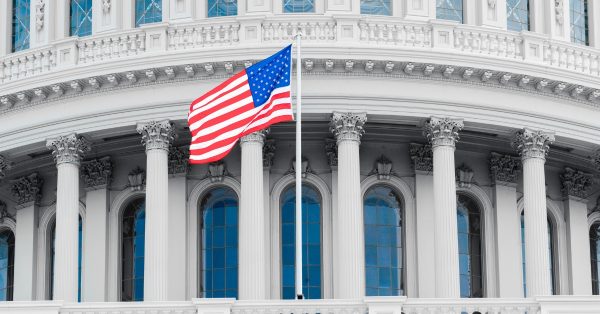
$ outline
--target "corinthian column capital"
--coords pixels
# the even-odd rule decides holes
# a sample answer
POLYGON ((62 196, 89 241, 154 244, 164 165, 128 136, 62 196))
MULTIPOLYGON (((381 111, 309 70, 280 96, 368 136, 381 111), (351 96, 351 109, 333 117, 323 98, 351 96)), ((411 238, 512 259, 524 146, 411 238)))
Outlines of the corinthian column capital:
POLYGON ((565 167, 564 172, 560 175, 562 186, 562 191, 565 196, 572 196, 583 199, 587 198, 587 194, 593 183, 593 175, 579 170, 568 167, 565 167))
POLYGON ((266 136, 270 131, 270 129, 263 129, 265 130, 260 130, 244 136, 240 139, 240 143, 257 142, 259 142, 261 145, 265 143, 266 136))
POLYGON ((441 118, 439 117, 431 117, 426 123, 424 127, 424 134, 431 143, 433 147, 440 146, 455 146, 455 144, 459 139, 459 133, 464 126, 463 119, 453 119, 446 117, 441 118))
POLYGON ((36 173, 29 174, 30 175, 18 178, 12 181, 11 192, 13 196, 17 198, 18 205, 21 205, 32 202, 37 203, 41 198, 41 194, 43 183, 43 179, 36 173))
POLYGON ((10 164, 7 158, 6 158, 2 155, 0 155, 0 179, 1 181, 4 177, 5 178, 6 172, 9 168, 10 170, 10 164))
POLYGON ((173 126, 169 120, 164 120, 162 121, 152 121, 148 122, 138 123, 136 129, 138 133, 142 135, 142 144, 146 147, 146 151, 155 149, 168 150, 175 136, 173 126))
POLYGON ((84 154, 90 150, 90 143, 82 137, 79 137, 74 133, 68 135, 52 138, 47 140, 46 147, 51 150, 55 158, 57 165, 68 163, 74 164, 78 166, 84 154))
POLYGON ((527 128, 525 128, 517 132, 513 140, 512 145, 521 156, 523 160, 534 158, 544 159, 549 150, 549 145, 553 143, 555 140, 554 134, 549 132, 544 132, 540 130, 534 130, 527 128))
POLYGON ((364 134, 364 124, 366 123, 367 119, 366 113, 338 112, 333 112, 330 124, 330 130, 336 138, 338 144, 343 141, 355 141, 360 143, 361 136, 364 134))

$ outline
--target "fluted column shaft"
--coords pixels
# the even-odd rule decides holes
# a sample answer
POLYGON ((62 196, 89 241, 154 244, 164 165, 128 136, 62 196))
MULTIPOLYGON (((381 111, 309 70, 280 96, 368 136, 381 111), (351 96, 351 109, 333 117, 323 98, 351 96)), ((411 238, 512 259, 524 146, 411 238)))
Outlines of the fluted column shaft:
POLYGON ((463 127, 462 120, 432 117, 425 126, 425 132, 432 145, 433 156, 434 214, 434 238, 436 289, 436 298, 460 298, 459 252, 458 247, 455 164, 454 159, 455 143, 458 139, 458 133, 463 127))
POLYGON ((241 149, 241 194, 239 216, 239 292, 239 300, 266 300, 266 270, 264 266, 266 262, 265 221, 265 212, 263 188, 263 163, 262 154, 265 141, 265 132, 261 131, 244 136, 240 141, 241 149))
POLYGON ((168 170, 168 150, 173 138, 173 129, 169 121, 153 122, 138 124, 137 129, 142 136, 146 149, 147 160, 146 179, 146 212, 144 266, 144 301, 168 301, 168 170))
POLYGON ((363 133, 363 126, 366 121, 366 114, 362 113, 358 114, 334 112, 331 123, 331 129, 337 139, 338 161, 338 190, 343 192, 338 194, 337 207, 339 211, 335 217, 334 223, 337 234, 334 238, 337 257, 336 256, 337 280, 334 287, 334 297, 338 299, 359 299, 365 296, 365 268, 362 202, 360 183, 360 156, 359 151, 360 139, 363 133))
POLYGON ((52 139, 47 141, 47 147, 53 150, 57 165, 57 190, 55 236, 55 255, 53 289, 53 299, 68 302, 78 302, 78 264, 79 248, 78 244, 79 212, 79 173, 80 161, 84 152, 89 150, 89 143, 73 134, 52 139))
POLYGON ((548 252, 549 248, 545 178, 544 167, 546 155, 550 144, 554 141, 554 135, 547 133, 525 129, 517 133, 513 144, 521 155, 523 167, 523 176, 525 243, 525 261, 527 297, 551 294, 551 285, 550 262, 548 252))

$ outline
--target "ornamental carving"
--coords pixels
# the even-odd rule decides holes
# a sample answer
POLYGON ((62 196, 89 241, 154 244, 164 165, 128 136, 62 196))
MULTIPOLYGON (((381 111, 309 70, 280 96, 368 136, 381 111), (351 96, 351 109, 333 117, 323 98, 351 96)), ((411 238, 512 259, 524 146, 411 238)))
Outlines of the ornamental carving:
POLYGON ((600 198, 599 196, 596 202, 596 206, 595 207, 588 211, 588 215, 593 213, 596 212, 600 212, 600 198))
POLYGON ((331 167, 337 167, 338 165, 338 157, 337 144, 335 140, 333 139, 326 139, 325 142, 325 151, 327 158, 328 165, 331 167))
POLYGON ((330 124, 330 130, 335 137, 338 143, 345 141, 355 141, 360 143, 360 139, 364 132, 364 124, 366 123, 367 119, 366 113, 335 112, 333 112, 330 124))
POLYGON ((37 31, 41 31, 43 29, 44 25, 45 5, 45 1, 43 0, 38 0, 35 6, 36 14, 35 12, 36 22, 36 27, 37 31))
POLYGON ((29 175, 22 177, 12 181, 11 192, 14 197, 17 198, 17 203, 21 205, 32 202, 37 203, 40 201, 42 195, 41 194, 43 183, 43 179, 39 177, 38 173, 33 173, 29 175))
POLYGON ((563 24, 564 10, 564 4, 563 0, 555 0, 555 16, 556 22, 558 25, 562 25, 563 24))
POLYGON ((459 139, 459 132, 464 126, 462 119, 452 119, 447 117, 441 118, 435 117, 431 117, 426 123, 424 129, 424 134, 433 146, 431 147, 442 146, 454 146, 459 139))
POLYGON ((0 180, 4 179, 6 174, 6 171, 10 169, 10 164, 6 158, 2 155, 0 155, 0 180))
POLYGON ((168 120, 164 120, 162 121, 153 121, 142 123, 138 123, 136 128, 138 133, 142 135, 142 144, 146 147, 146 151, 155 149, 168 150, 173 140, 174 140, 175 134, 172 123, 168 120))
POLYGON ((208 164, 208 176, 211 182, 222 182, 224 179, 225 174, 226 176, 226 167, 225 163, 221 160, 220 161, 214 162, 208 164))
POLYGON ((472 186, 474 174, 473 170, 469 167, 464 164, 463 164, 457 168, 455 173, 456 179, 457 182, 459 187, 464 188, 469 188, 472 186))
POLYGON ((392 172, 392 163, 388 158, 383 155, 382 155, 376 160, 375 164, 375 168, 374 171, 377 175, 378 180, 389 180, 391 176, 392 172))
POLYGON ((138 165, 138 167, 129 172, 128 177, 129 186, 135 191, 140 191, 144 190, 145 186, 145 182, 146 176, 145 170, 141 169, 138 165))
MULTIPOLYGON (((309 160, 307 158, 303 156, 301 159, 300 169, 302 178, 306 178, 308 173, 312 173, 312 169, 311 169, 309 160)), ((296 169, 296 161, 295 156, 292 160, 291 166, 289 171, 287 172, 290 173, 295 173, 296 169)))
POLYGON ((0 223, 4 223, 4 221, 7 217, 9 219, 14 220, 14 218, 8 211, 6 203, 0 200, 0 223))
POLYGON ((600 171, 600 149, 598 150, 597 150, 592 158, 593 160, 593 162, 597 170, 600 171))
POLYGON ((265 168, 269 168, 273 165, 274 157, 275 157, 276 145, 275 141, 271 139, 266 141, 263 147, 263 167, 265 168))
POLYGON ((490 173, 491 179, 495 182, 501 182, 516 183, 518 178, 518 174, 521 169, 521 164, 518 158, 514 156, 508 155, 503 155, 498 153, 492 152, 490 156, 490 173))
POLYGON ((81 177, 83 180, 85 188, 89 190, 106 188, 110 182, 111 178, 112 170, 112 164, 109 156, 105 157, 91 160, 83 163, 81 169, 81 177))
POLYGON ((488 7, 491 9, 495 9, 497 0, 487 0, 488 7))
POLYGON ((102 7, 103 13, 108 14, 110 12, 111 6, 111 0, 102 0, 102 7))
POLYGON ((429 144, 423 144, 411 143, 409 151, 411 159, 413 162, 415 172, 416 171, 422 171, 430 173, 433 172, 433 159, 432 146, 429 144))
POLYGON ((65 163, 70 163, 79 165, 84 154, 90 150, 90 143, 82 137, 79 137, 73 133, 65 136, 61 136, 47 140, 46 147, 51 150, 58 166, 59 165, 65 163))
POLYGON ((554 135, 555 134, 526 128, 517 132, 513 140, 512 145, 523 159, 534 158, 540 158, 544 159, 549 150, 549 145, 553 143, 555 139, 554 135))
POLYGON ((574 196, 580 198, 586 198, 588 190, 592 186, 593 182, 593 178, 592 174, 586 173, 582 171, 568 167, 565 167, 564 171, 560 176, 562 184, 562 191, 565 196, 574 196))
POLYGON ((260 130, 244 136, 240 139, 240 144, 251 142, 259 142, 260 144, 264 144, 265 142, 266 135, 270 132, 270 129, 266 129, 264 130, 260 130))
POLYGON ((185 147, 172 147, 169 149, 168 162, 168 172, 170 175, 181 174, 187 174, 189 167, 189 150, 185 147))

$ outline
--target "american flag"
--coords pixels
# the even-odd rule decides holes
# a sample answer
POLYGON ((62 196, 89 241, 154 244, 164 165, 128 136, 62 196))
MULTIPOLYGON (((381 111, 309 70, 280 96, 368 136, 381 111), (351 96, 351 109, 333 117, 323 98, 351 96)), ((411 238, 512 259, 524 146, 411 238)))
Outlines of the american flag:
POLYGON ((256 131, 264 129, 275 123, 293 120, 290 85, 291 81, 291 44, 277 53, 264 60, 241 71, 191 103, 188 118, 188 123, 192 138, 190 148, 190 164, 202 164, 219 160, 226 156, 240 138, 256 131))

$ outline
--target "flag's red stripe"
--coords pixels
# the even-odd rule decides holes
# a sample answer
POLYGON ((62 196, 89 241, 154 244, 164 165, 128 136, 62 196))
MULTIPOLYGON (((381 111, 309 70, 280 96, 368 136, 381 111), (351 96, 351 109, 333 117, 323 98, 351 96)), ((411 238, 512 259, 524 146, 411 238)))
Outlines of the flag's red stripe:
POLYGON ((194 105, 203 100, 214 94, 221 92, 222 92, 223 87, 224 88, 232 82, 241 77, 245 75, 246 73, 245 69, 244 69, 219 85, 203 95, 198 98, 191 103, 190 108, 190 112, 194 110, 193 109, 194 105))
MULTIPOLYGON (((244 95, 245 93, 238 98, 234 101, 228 102, 211 109, 213 112, 224 109, 228 112, 214 117, 214 118, 204 122, 204 123, 199 126, 194 126, 194 129, 190 129, 194 137, 200 130, 201 130, 212 126, 221 122, 224 120, 236 116, 231 114, 232 112, 236 112, 236 115, 248 110, 255 108, 253 102, 248 103, 236 109, 233 105, 237 102, 241 101, 250 96, 251 95, 244 95), (232 107, 233 109, 227 110, 228 107, 232 107)), ((188 125, 192 126, 192 124, 202 119, 207 116, 203 115, 198 115, 194 117, 189 121, 188 125)), ((250 94, 250 92, 247 93, 250 94)))

